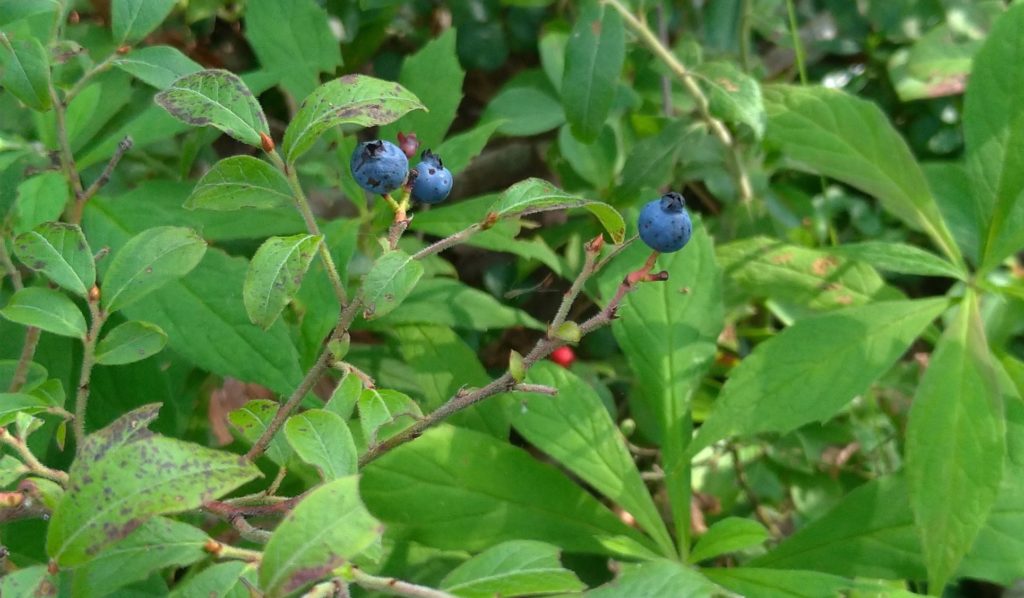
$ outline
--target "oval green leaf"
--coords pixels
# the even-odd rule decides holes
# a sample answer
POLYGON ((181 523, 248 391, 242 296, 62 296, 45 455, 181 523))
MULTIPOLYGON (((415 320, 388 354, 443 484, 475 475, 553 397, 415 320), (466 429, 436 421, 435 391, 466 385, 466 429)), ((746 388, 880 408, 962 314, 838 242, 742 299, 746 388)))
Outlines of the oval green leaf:
POLYGON ((401 251, 391 251, 378 258, 370 272, 365 276, 363 285, 364 317, 368 320, 386 315, 396 308, 408 296, 422 276, 424 271, 422 263, 401 251))
POLYGON ((145 83, 162 90, 171 86, 174 81, 184 76, 203 70, 202 66, 197 63, 172 46, 160 45, 135 49, 125 56, 119 57, 112 62, 117 67, 145 83))
MULTIPOLYGON (((279 405, 272 401, 260 399, 250 401, 240 408, 230 413, 228 417, 230 423, 250 445, 256 442, 259 437, 265 432, 269 423, 273 418, 279 405)), ((284 436, 277 434, 271 441, 265 453, 272 461, 280 466, 286 466, 293 452, 286 442, 284 436)))
POLYGON ((176 4, 176 0, 113 0, 111 7, 111 24, 114 38, 118 45, 133 44, 142 40, 162 23, 176 4))
POLYGON ((545 211, 583 207, 594 214, 610 235, 614 243, 621 243, 625 236, 625 223, 620 213, 612 206, 602 202, 590 200, 562 191, 549 182, 538 178, 530 178, 515 184, 504 192, 496 203, 491 206, 489 212, 499 218, 531 214, 545 211))
POLYGON ((148 229, 129 239, 114 257, 103 279, 102 290, 102 303, 109 312, 116 311, 132 303, 168 283, 184 276, 200 262, 206 250, 206 242, 194 231, 187 228, 166 226, 148 229))
POLYGON ((559 560, 560 551, 556 546, 536 541, 520 540, 502 543, 483 552, 453 569, 441 582, 440 588, 462 598, 488 598, 496 596, 524 596, 529 595, 575 593, 587 588, 573 572, 564 568, 559 560))
POLYGON ((265 115, 253 94, 238 76, 225 70, 205 70, 180 77, 167 89, 156 95, 155 101, 177 119, 192 126, 213 126, 239 141, 258 148, 262 147, 260 132, 269 136, 269 128, 265 115))
POLYGON ((591 142, 597 138, 611 110, 625 58, 625 29, 621 17, 615 9, 598 2, 586 2, 566 45, 564 70, 562 82, 562 104, 574 135, 582 141, 591 142))
POLYGON ((129 321, 117 327, 105 335, 96 348, 96 362, 102 365, 121 365, 141 360, 160 352, 167 343, 167 336, 164 331, 154 324, 141 321, 129 321))
POLYGON ((19 235, 14 242, 14 252, 20 261, 33 270, 43 274, 56 284, 84 298, 88 291, 95 283, 96 273, 93 255, 85 237, 80 228, 76 225, 57 222, 49 222, 40 225, 31 231, 19 235))
POLYGON ((5 90, 32 109, 42 112, 50 109, 52 101, 49 93, 50 81, 50 67, 46 51, 38 39, 34 38, 10 40, 0 32, 0 42, 4 46, 3 59, 4 73, 1 81, 5 90))
POLYGON ((312 409, 293 416, 286 423, 284 429, 285 436, 299 458, 316 467, 327 481, 355 474, 357 470, 357 451, 350 431, 344 420, 335 412, 319 409, 312 409))
POLYGON ((264 242, 253 257, 248 269, 243 287, 243 300, 250 320, 264 329, 269 329, 285 306, 299 290, 304 276, 322 241, 323 236, 303 235, 295 235, 287 237, 273 237, 264 242))
POLYGON ((84 338, 87 332, 87 324, 82 312, 65 294, 55 290, 38 287, 29 287, 15 293, 0 312, 3 317, 15 323, 39 328, 47 332, 79 339, 84 338))
POLYGON ((233 156, 217 162, 198 182, 183 206, 189 209, 201 209, 227 211, 248 208, 266 209, 290 205, 293 196, 287 180, 279 171, 266 162, 250 156, 233 156))

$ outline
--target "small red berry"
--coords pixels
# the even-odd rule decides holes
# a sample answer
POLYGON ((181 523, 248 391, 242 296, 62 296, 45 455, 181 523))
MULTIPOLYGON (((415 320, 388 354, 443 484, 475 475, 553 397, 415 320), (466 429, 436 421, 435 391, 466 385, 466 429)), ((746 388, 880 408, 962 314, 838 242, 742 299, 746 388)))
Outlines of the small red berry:
POLYGON ((576 358, 574 351, 569 346, 562 346, 555 349, 550 355, 550 359, 557 364, 565 368, 569 368, 576 358))
POLYGON ((407 134, 400 132, 397 135, 399 143, 398 145, 408 158, 413 158, 416 154, 420 144, 415 133, 411 133, 407 134))

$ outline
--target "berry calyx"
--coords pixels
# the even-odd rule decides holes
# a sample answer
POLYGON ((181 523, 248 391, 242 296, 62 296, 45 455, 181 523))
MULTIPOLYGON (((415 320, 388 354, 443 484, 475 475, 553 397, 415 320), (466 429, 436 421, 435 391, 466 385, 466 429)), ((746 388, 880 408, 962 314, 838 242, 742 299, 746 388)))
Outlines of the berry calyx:
POLYGON ((412 187, 412 198, 422 203, 433 204, 438 203, 446 199, 451 190, 453 182, 452 174, 443 164, 440 157, 429 150, 425 150, 421 156, 421 160, 415 168, 417 175, 412 187))
POLYGON ((569 368, 576 359, 575 353, 570 346, 561 346, 552 351, 550 358, 553 362, 565 368, 569 368))
POLYGON ((685 208, 685 200, 681 194, 674 192, 668 192, 660 198, 648 202, 643 208, 638 219, 639 236, 647 245, 656 251, 663 253, 675 252, 683 248, 691 238, 692 230, 692 225, 690 217, 685 208))
POLYGON ((356 182, 364 189, 372 193, 381 194, 387 194, 402 186, 405 181, 409 171, 408 159, 401 149, 391 142, 379 140, 360 143, 357 147, 350 160, 350 168, 356 182))

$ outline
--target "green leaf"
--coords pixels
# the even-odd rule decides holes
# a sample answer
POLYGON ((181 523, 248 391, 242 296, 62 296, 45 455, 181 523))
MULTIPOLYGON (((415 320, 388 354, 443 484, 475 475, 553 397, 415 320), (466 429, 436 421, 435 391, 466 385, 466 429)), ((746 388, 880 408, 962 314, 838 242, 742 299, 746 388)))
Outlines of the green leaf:
POLYGON ((418 405, 408 396, 395 390, 370 388, 362 391, 358 400, 359 416, 363 436, 367 445, 371 447, 403 430, 422 417, 423 413, 418 405))
POLYGON ((105 335, 97 345, 95 355, 96 363, 103 365, 121 365, 145 359, 160 352, 167 343, 167 336, 162 329, 151 323, 139 321, 129 321, 120 325, 105 335))
POLYGON ((596 189, 601 190, 610 188, 616 172, 620 150, 618 137, 614 129, 609 125, 605 125, 596 139, 590 143, 581 142, 572 134, 570 125, 563 125, 558 131, 558 148, 562 156, 577 174, 596 189))
POLYGON ((285 437, 300 459, 316 467, 321 473, 324 479, 329 481, 357 473, 357 457, 356 448, 350 430, 342 417, 332 411, 313 409, 295 415, 289 418, 284 427, 285 437))
POLYGON ((440 589, 464 598, 487 598, 498 596, 510 598, 529 595, 578 592, 586 588, 573 572, 563 568, 559 560, 560 553, 557 547, 537 541, 522 540, 502 543, 479 554, 455 568, 441 581, 440 589))
POLYGON ((423 264, 402 251, 396 250, 387 252, 377 259, 369 273, 364 277, 362 290, 364 309, 364 317, 368 320, 384 316, 399 306, 411 292, 423 274, 423 264))
POLYGON ((465 429, 441 426, 429 430, 413 442, 402 445, 369 464, 363 471, 361 493, 370 511, 398 532, 407 533, 410 540, 438 548, 475 551, 509 540, 530 539, 552 543, 570 551, 647 558, 654 557, 656 549, 648 539, 622 522, 588 493, 551 466, 537 462, 524 451, 498 439, 465 429), (417 509, 408 508, 414 502, 417 509))
POLYGON ((48 401, 36 396, 23 393, 0 393, 0 426, 5 426, 13 423, 18 413, 35 414, 44 412, 53 405, 48 401))
POLYGON ((939 162, 923 163, 922 168, 945 220, 966 257, 974 263, 979 262, 983 233, 983 215, 977 211, 978 205, 974 200, 971 179, 966 166, 961 160, 957 162, 939 162), (964 201, 964 197, 972 197, 972 201, 964 201))
POLYGON ((583 5, 566 46, 564 70, 561 89, 563 106, 568 120, 576 137, 585 142, 591 142, 596 139, 609 115, 615 96, 616 86, 620 79, 625 57, 625 27, 617 11, 598 2, 588 2, 583 5))
MULTIPOLYGON (((712 243, 701 220, 696 219, 691 240, 685 250, 659 256, 658 265, 669 273, 669 281, 642 284, 623 299, 618 312, 621 317, 613 322, 612 331, 634 373, 631 411, 638 422, 653 439, 660 440, 663 450, 663 459, 677 531, 689 520, 688 461, 683 458, 683 445, 690 434, 688 420, 691 397, 712 360, 724 318, 721 297, 721 275, 715 262, 712 243)), ((640 243, 635 243, 608 266, 599 279, 601 295, 606 301, 613 296, 624 277, 648 256, 650 249, 640 243)))
POLYGON ((948 24, 940 24, 923 35, 908 48, 901 48, 891 54, 887 65, 889 76, 901 101, 906 102, 961 94, 972 67, 972 59, 982 42, 972 39, 963 40, 948 24))
MULTIPOLYGON (((251 446, 265 431, 276 413, 279 405, 272 401, 259 399, 248 401, 241 407, 233 411, 228 415, 228 419, 231 424, 251 446)), ((275 434, 264 454, 281 467, 285 467, 293 454, 283 434, 275 434)))
POLYGON ((681 151, 686 145, 688 135, 686 120, 675 119, 668 121, 657 135, 644 139, 635 145, 629 152, 622 170, 621 181, 614 191, 614 196, 617 200, 627 204, 640 203, 643 198, 638 196, 643 189, 657 189, 668 183, 681 151))
POLYGON ((50 109, 52 101, 49 93, 50 81, 50 68, 47 52, 38 39, 34 38, 10 40, 0 32, 0 42, 4 46, 3 59, 4 73, 0 81, 5 89, 27 106, 39 112, 44 112, 50 109))
POLYGON ((399 325, 418 324, 433 324, 469 330, 501 330, 514 327, 522 327, 544 331, 546 326, 522 310, 503 304, 490 294, 450 278, 429 278, 419 282, 402 304, 401 308, 369 323, 374 329, 387 330, 399 325))
POLYGON ((831 253, 873 265, 877 269, 904 274, 911 274, 925 276, 939 276, 965 280, 967 273, 944 259, 917 247, 902 243, 879 241, 867 241, 859 243, 839 245, 830 249, 831 253))
POLYGON ((57 335, 83 339, 87 332, 87 323, 79 308, 65 295, 58 291, 41 287, 29 287, 16 292, 0 312, 3 317, 10 321, 27 326, 32 326, 57 335))
POLYGON ((1021 231, 1024 220, 1024 128, 1024 97, 1018 92, 1024 80, 1019 70, 1008 66, 1024 62, 1024 46, 1020 45, 1021 33, 1024 29, 1024 8, 1014 5, 997 21, 975 58, 964 105, 964 132, 967 164, 973 185, 972 193, 963 200, 972 202, 982 227, 982 268, 991 268, 1024 243, 1024 235, 1021 231))
POLYGON ((47 565, 36 565, 22 568, 8 573, 0 579, 0 592, 4 596, 19 598, 56 596, 60 588, 60 582, 57 576, 49 576, 47 565))
MULTIPOLYGON (((229 561, 211 565, 195 575, 176 585, 170 594, 171 598, 207 598, 214 596, 221 598, 241 598, 233 592, 237 586, 245 587, 242 582, 243 578, 254 586, 256 582, 252 564, 242 561, 229 561)), ((242 595, 247 597, 249 593, 247 588, 242 595)))
POLYGON ((861 305, 880 298, 886 290, 884 281, 869 263, 854 262, 833 256, 827 252, 785 243, 768 237, 757 236, 720 246, 716 255, 728 282, 754 298, 768 298, 797 304, 818 311, 826 311, 853 305, 861 305))
POLYGON ((176 4, 175 0, 113 0, 111 7, 111 15, 113 35, 117 45, 133 44, 142 40, 162 23, 176 4))
POLYGON ((761 344, 732 372, 715 403, 711 414, 701 427, 689 448, 690 455, 718 440, 735 435, 747 436, 767 432, 785 433, 812 422, 828 420, 854 397, 865 392, 871 383, 890 368, 924 329, 949 306, 946 298, 884 302, 840 310, 798 321, 775 337, 761 344))
MULTIPOLYGON (((398 326, 390 330, 396 341, 395 345, 403 360, 413 371, 413 381, 422 397, 424 406, 430 410, 436 409, 451 398, 463 387, 481 387, 490 382, 490 377, 472 348, 453 329, 443 326, 423 324, 398 326)), ((449 423, 487 433, 498 438, 508 438, 509 420, 502 399, 496 397, 455 414, 447 420, 449 423)))
POLYGON ((265 241, 254 255, 248 269, 243 287, 243 297, 250 320, 264 329, 269 328, 277 319, 281 311, 296 294, 301 286, 302 280, 324 237, 305 234, 286 237, 273 237, 265 241))
POLYGON ((269 129, 265 115, 253 94, 238 76, 224 70, 206 70, 186 75, 174 81, 172 85, 155 96, 156 102, 175 118, 192 126, 213 126, 239 141, 258 148, 262 147, 261 134, 269 135, 269 129))
POLYGON ((462 171, 470 164, 472 160, 480 154, 492 136, 504 122, 503 120, 496 120, 481 124, 468 131, 451 136, 438 146, 435 152, 443 158, 444 165, 455 175, 462 171))
POLYGON ((834 89, 773 85, 763 90, 768 117, 766 142, 781 149, 784 164, 796 169, 832 177, 877 198, 883 207, 913 228, 923 230, 954 263, 960 263, 961 256, 930 192, 927 181, 907 145, 888 121, 884 113, 873 103, 834 89))
POLYGON ((251 324, 244 308, 241 291, 247 266, 245 259, 230 257, 218 250, 208 251, 199 266, 183 279, 172 282, 161 290, 128 307, 125 312, 129 318, 153 322, 167 333, 170 347, 179 355, 209 372, 263 385, 281 394, 291 393, 302 377, 298 356, 287 329, 282 322, 265 331, 251 324))
POLYGON ((47 539, 47 553, 62 566, 69 567, 91 561, 107 544, 125 537, 153 516, 192 510, 258 476, 259 471, 236 455, 169 438, 154 435, 143 427, 156 412, 150 407, 126 415, 88 438, 70 471, 70 482, 50 521, 47 539))
POLYGON ((417 97, 429 112, 414 112, 387 126, 382 128, 378 136, 383 139, 394 139, 398 131, 415 132, 423 148, 432 149, 442 157, 446 166, 451 170, 450 157, 438 148, 455 117, 463 96, 462 90, 465 73, 460 65, 456 52, 456 29, 450 28, 426 44, 418 52, 404 59, 398 81, 417 97))
POLYGON ((969 292, 956 317, 937 345, 911 405, 906 434, 906 465, 911 503, 922 542, 930 587, 935 591, 944 587, 980 532, 997 497, 1003 470, 1003 458, 1006 448, 1002 406, 976 296, 969 292), (936 443, 939 434, 945 439, 936 443))
POLYGON ((664 555, 674 556, 674 547, 659 511, 652 499, 614 422, 595 391, 585 382, 560 366, 550 362, 540 362, 528 372, 528 382, 558 388, 557 397, 528 393, 515 395, 523 407, 514 411, 512 423, 516 430, 532 444, 555 459, 585 482, 633 515, 640 527, 655 539, 664 555))
MULTIPOLYGON (((756 596, 760 598, 819 598, 823 596, 842 596, 856 585, 851 580, 815 571, 804 571, 761 569, 746 567, 733 567, 731 568, 705 568, 700 571, 712 581, 729 590, 743 596, 756 596)), ((889 598, 896 598, 888 594, 870 593, 869 596, 885 596, 889 598)))
POLYGON ((745 73, 731 62, 717 61, 703 64, 695 71, 701 75, 700 82, 708 91, 709 107, 711 114, 732 125, 742 124, 749 126, 757 139, 763 136, 767 120, 760 87, 758 81, 745 73))
POLYGON ((30 231, 41 224, 60 219, 70 196, 66 180, 60 173, 51 171, 28 178, 17 187, 17 196, 14 207, 14 233, 22 233, 30 231))
POLYGON ((284 519, 274 532, 264 551, 259 570, 260 587, 270 596, 282 596, 296 591, 321 578, 329 576, 331 571, 349 561, 371 545, 383 531, 379 523, 369 514, 359 498, 358 479, 355 475, 338 479, 319 487, 304 498, 284 519))
POLYGON ((146 579, 150 574, 171 567, 183 567, 204 559, 209 555, 204 549, 204 545, 209 539, 206 533, 191 525, 162 517, 157 517, 145 522, 123 539, 104 549, 86 565, 75 570, 72 585, 74 594, 79 596, 111 594, 127 585, 146 579))
POLYGON ((219 161, 200 179, 184 204, 186 208, 227 211, 249 208, 265 209, 291 205, 293 195, 287 179, 276 169, 265 161, 249 156, 232 156, 219 161))
POLYGON ((548 181, 536 178, 531 178, 520 182, 507 189, 491 207, 489 211, 500 218, 531 214, 545 211, 583 207, 595 215, 610 235, 614 243, 621 243, 625 236, 625 223, 620 213, 612 206, 603 202, 588 200, 561 190, 548 181))
POLYGON ((128 73, 146 84, 161 90, 169 88, 178 78, 201 71, 203 67, 172 46, 158 45, 135 49, 125 56, 120 56, 113 61, 113 65, 128 73))
POLYGON ((415 96, 399 84, 362 75, 350 74, 321 85, 303 101, 297 113, 288 126, 283 140, 283 152, 287 163, 292 164, 304 153, 309 150, 324 132, 331 128, 345 124, 367 127, 383 125, 397 120, 410 111, 425 108, 415 96))
POLYGON ((333 73, 343 63, 339 43, 330 29, 328 15, 314 0, 248 0, 245 12, 245 28, 246 38, 263 67, 274 74, 296 99, 306 97, 320 82, 320 73, 333 73))
POLYGON ((691 598, 713 598, 721 595, 720 590, 710 581, 695 570, 677 562, 659 559, 649 562, 623 566, 622 573, 613 581, 586 593, 587 598, 634 598, 642 596, 646 598, 676 598, 680 596, 691 598))
POLYGON ((114 256, 103 278, 102 291, 102 303, 109 312, 114 312, 140 299, 163 286, 186 275, 199 264, 206 250, 206 243, 195 231, 186 228, 166 226, 146 230, 128 240, 114 256))
MULTIPOLYGON (((546 80, 525 84, 513 80, 488 102, 487 107, 480 121, 481 125, 501 122, 497 130, 501 134, 513 136, 532 136, 555 129, 566 122, 566 114, 559 100, 554 94, 546 80)), ((543 73, 537 73, 542 79, 543 73)))
POLYGON ((737 517, 727 517, 715 523, 698 539, 689 556, 689 562, 695 563, 733 552, 761 545, 770 538, 768 531, 758 522, 748 519, 737 517))
MULTIPOLYGON (((29 468, 25 466, 17 459, 9 455, 3 455, 0 459, 0 489, 6 489, 16 482, 23 476, 30 472, 29 468)), ((1 398, 9 395, 0 395, 1 398)))
POLYGON ((345 375, 335 388, 324 407, 324 409, 340 416, 343 420, 347 420, 351 419, 358 401, 364 389, 362 380, 357 376, 350 373, 345 375))
POLYGON ((20 235, 14 240, 13 250, 18 259, 28 267, 47 276, 50 280, 67 290, 84 297, 95 283, 96 277, 95 265, 92 252, 80 228, 76 225, 54 222, 50 222, 39 225, 31 231, 20 235))

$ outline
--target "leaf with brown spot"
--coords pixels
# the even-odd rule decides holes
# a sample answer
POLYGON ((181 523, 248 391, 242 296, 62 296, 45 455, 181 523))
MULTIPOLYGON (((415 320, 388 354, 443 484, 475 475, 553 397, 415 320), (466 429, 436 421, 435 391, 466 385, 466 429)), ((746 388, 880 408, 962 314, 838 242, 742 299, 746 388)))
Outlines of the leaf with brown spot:
POLYGON ((156 95, 155 101, 177 119, 192 126, 213 126, 241 142, 259 148, 263 147, 260 133, 270 134, 266 117, 255 97, 238 76, 226 70, 205 70, 180 77, 167 89, 156 95))
POLYGON ((78 295, 84 297, 95 282, 96 273, 93 255, 80 228, 75 225, 56 222, 47 222, 36 227, 31 231, 23 233, 16 238, 13 246, 14 252, 20 261, 33 270, 41 273, 61 287, 78 295))
POLYGON ((259 572, 260 585, 268 597, 284 596, 329 575, 332 570, 350 560, 372 545, 382 532, 381 524, 369 514, 358 495, 358 476, 347 476, 319 487, 302 500, 294 510, 285 517, 272 536, 265 549, 259 572))

